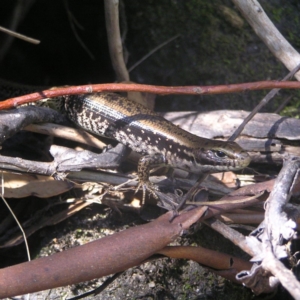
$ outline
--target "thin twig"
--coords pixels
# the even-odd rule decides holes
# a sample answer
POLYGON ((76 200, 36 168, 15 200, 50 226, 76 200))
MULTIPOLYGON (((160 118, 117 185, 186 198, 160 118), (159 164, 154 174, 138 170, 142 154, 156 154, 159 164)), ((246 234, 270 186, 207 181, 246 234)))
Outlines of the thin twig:
POLYGON ((68 1, 69 0, 64 0, 64 3, 71 28, 76 39, 83 49, 85 50, 92 60, 95 60, 95 57, 85 44, 78 34, 76 30, 76 29, 75 25, 82 30, 83 30, 83 28, 78 22, 72 13, 69 8, 68 1))
POLYGON ((98 295, 100 293, 109 285, 124 273, 125 272, 119 272, 115 274, 106 279, 100 286, 95 289, 92 290, 74 297, 67 299, 68 300, 77 300, 85 298, 85 297, 93 295, 94 296, 98 295))
MULTIPOLYGON (((269 103, 269 101, 281 90, 278 88, 271 90, 260 102, 244 120, 241 124, 235 131, 232 135, 228 140, 229 141, 234 141, 240 134, 243 130, 246 125, 258 112, 262 107, 269 103)), ((284 77, 282 81, 286 81, 293 77, 299 70, 300 68, 300 64, 298 64, 289 74, 284 77)))
POLYGON ((286 98, 274 112, 275 114, 279 114, 290 101, 291 100, 293 96, 290 96, 286 98))
POLYGON ((12 36, 20 39, 33 44, 39 44, 40 42, 40 40, 35 39, 16 32, 8 29, 1 26, 0 27, 0 31, 1 31, 8 34, 12 36))
MULTIPOLYGON (((12 14, 10 18, 10 23, 8 24, 8 28, 12 31, 16 31, 18 26, 27 13, 30 8, 36 0, 28 0, 26 1, 20 0, 16 1, 15 2, 15 6, 12 14)), ((14 37, 9 34, 8 34, 5 39, 1 44, 0 55, 0 61, 2 61, 9 50, 14 39, 14 37)))
POLYGON ((134 64, 128 69, 128 72, 130 72, 134 69, 149 57, 159 50, 160 49, 168 44, 174 40, 180 37, 180 34, 174 36, 166 41, 162 43, 153 49, 147 54, 134 64))

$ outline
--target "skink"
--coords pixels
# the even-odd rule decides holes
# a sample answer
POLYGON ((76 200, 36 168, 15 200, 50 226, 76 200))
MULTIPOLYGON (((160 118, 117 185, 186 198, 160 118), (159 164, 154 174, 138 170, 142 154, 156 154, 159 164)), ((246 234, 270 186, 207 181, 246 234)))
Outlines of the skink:
POLYGON ((151 190, 153 188, 149 181, 149 173, 152 168, 166 164, 178 169, 182 169, 195 174, 212 173, 221 171, 236 170, 244 168, 250 164, 250 155, 234 142, 228 142, 206 139, 192 134, 182 129, 168 121, 158 114, 148 109, 143 106, 118 95, 113 93, 97 93, 86 95, 66 96, 64 105, 65 111, 69 119, 84 129, 95 134, 112 138, 143 155, 140 160, 138 166, 138 174, 141 187, 151 190))

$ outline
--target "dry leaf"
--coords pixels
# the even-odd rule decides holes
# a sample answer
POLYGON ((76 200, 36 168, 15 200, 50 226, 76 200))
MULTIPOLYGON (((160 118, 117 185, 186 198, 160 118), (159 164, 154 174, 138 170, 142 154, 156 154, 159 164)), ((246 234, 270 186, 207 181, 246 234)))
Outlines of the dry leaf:
POLYGON ((51 177, 47 176, 37 175, 24 174, 16 173, 2 172, 3 176, 4 188, 4 196, 7 198, 21 198, 31 196, 42 198, 47 198, 64 193, 72 188, 74 184, 68 181, 59 181, 55 180, 51 177))

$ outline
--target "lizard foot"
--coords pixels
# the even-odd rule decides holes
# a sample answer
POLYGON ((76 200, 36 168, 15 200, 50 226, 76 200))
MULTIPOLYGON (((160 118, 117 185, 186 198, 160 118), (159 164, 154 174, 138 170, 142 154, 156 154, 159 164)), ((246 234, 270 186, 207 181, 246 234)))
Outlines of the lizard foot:
POLYGON ((158 186, 155 185, 148 180, 149 181, 142 181, 140 180, 135 192, 136 194, 141 187, 143 192, 142 205, 145 204, 146 194, 147 190, 150 194, 152 194, 155 199, 157 199, 159 198, 157 194, 157 193, 159 190, 158 186))

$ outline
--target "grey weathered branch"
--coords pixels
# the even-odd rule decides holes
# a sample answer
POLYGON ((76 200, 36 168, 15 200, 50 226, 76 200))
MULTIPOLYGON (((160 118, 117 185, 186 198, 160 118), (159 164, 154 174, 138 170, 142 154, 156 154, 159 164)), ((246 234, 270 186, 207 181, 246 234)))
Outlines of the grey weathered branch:
POLYGON ((297 216, 293 215, 293 211, 286 212, 285 207, 289 200, 292 194, 292 189, 294 181, 300 167, 300 159, 291 159, 284 162, 283 166, 275 182, 274 188, 270 194, 266 204, 265 220, 266 228, 265 232, 267 236, 266 240, 272 244, 272 250, 277 258, 281 258, 281 255, 287 256, 286 252, 282 253, 282 251, 278 249, 278 247, 283 248, 282 239, 289 240, 294 236, 297 224, 294 222, 297 216))
MULTIPOLYGON (((298 65, 300 61, 300 55, 277 29, 272 22, 268 17, 261 6, 257 0, 232 0, 244 17, 252 27, 255 32, 259 37, 267 46, 277 59, 279 59, 290 71, 298 65)), ((300 71, 294 76, 300 81, 300 71)))
POLYGON ((300 299, 300 284, 294 274, 283 265, 279 260, 280 258, 288 256, 284 241, 290 241, 296 233, 296 229, 297 225, 295 221, 297 216, 296 216, 294 211, 290 210, 286 213, 285 208, 292 194, 293 183, 300 167, 300 159, 290 159, 284 163, 282 169, 277 178, 273 189, 267 201, 265 217, 265 231, 262 237, 265 248, 265 256, 262 262, 262 267, 270 272, 279 279, 281 283, 291 294, 296 299, 300 299))
POLYGON ((43 123, 48 122, 59 123, 63 123, 67 120, 58 112, 48 108, 35 106, 27 106, 25 107, 21 107, 13 110, 5 111, 0 111, 0 144, 4 142, 8 138, 12 136, 22 129, 30 124, 35 123, 43 123))
POLYGON ((60 146, 52 145, 50 149, 50 153, 54 158, 53 162, 41 162, 23 159, 17 157, 0 156, 0 163, 2 163, 1 167, 3 168, 11 166, 15 166, 20 170, 31 173, 51 176, 60 173, 80 171, 84 168, 94 168, 92 169, 101 168, 115 168, 119 166, 121 162, 128 153, 126 147, 120 143, 116 147, 111 149, 106 152, 99 154, 87 150, 79 151, 60 146))

